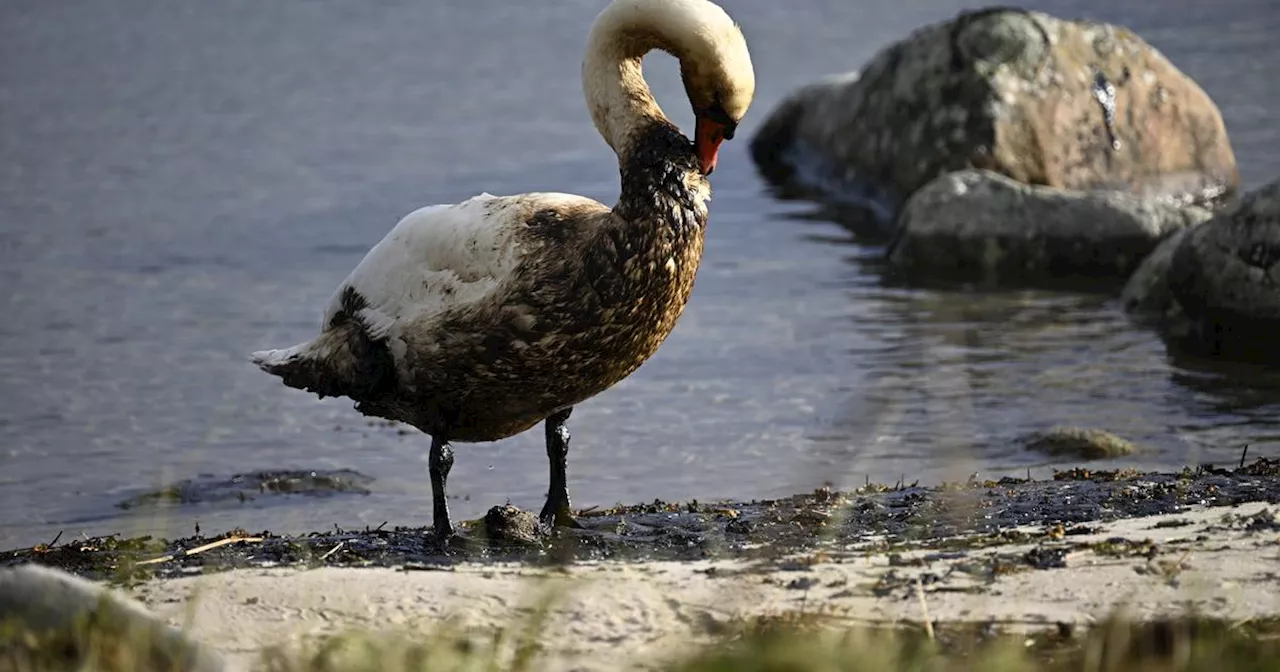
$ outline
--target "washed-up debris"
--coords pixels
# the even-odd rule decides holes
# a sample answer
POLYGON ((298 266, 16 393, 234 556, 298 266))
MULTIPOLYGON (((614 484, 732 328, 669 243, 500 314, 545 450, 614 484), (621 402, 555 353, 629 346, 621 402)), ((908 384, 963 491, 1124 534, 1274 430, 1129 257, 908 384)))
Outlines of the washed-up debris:
MULTIPOLYGON (((1060 472, 1051 480, 1005 479, 944 484, 933 487, 868 485, 853 491, 822 490, 786 498, 740 502, 653 502, 580 511, 581 530, 561 530, 549 535, 530 514, 512 506, 495 506, 483 520, 462 523, 458 540, 441 545, 426 527, 382 527, 291 535, 235 530, 216 537, 200 536, 174 540, 112 536, 51 543, 0 553, 0 565, 37 561, 88 576, 115 578, 282 565, 370 566, 443 566, 462 561, 519 561, 549 564, 608 559, 697 560, 712 558, 770 559, 803 555, 817 558, 829 548, 873 547, 887 554, 918 550, 961 554, 979 549, 1015 545, 1041 545, 1020 557, 974 560, 976 575, 1062 567, 1073 536, 1096 533, 1099 524, 1123 518, 1182 513, 1192 506, 1229 506, 1249 502, 1280 502, 1280 461, 1261 458, 1235 469, 1201 467, 1174 473, 1060 472)), ((1115 539, 1086 546, 1102 555, 1154 558, 1161 550, 1147 540, 1115 539)), ((1266 533, 1279 527, 1275 514, 1269 511, 1240 520, 1224 520, 1222 524, 1266 533)), ((258 478, 245 481, 252 488, 285 481, 258 478)), ((903 553, 897 561, 905 567, 920 563, 903 553)))

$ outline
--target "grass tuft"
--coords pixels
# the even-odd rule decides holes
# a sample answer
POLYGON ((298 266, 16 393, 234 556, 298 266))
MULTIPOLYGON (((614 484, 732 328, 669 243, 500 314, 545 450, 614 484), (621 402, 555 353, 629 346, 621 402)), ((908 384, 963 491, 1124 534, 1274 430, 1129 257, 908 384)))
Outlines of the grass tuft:
MULTIPOLYGON (((1136 623, 1118 614, 1082 631, 1067 626, 1020 633, 1003 631, 991 624, 934 624, 931 637, 922 626, 850 625, 847 617, 813 612, 789 612, 733 620, 701 648, 672 661, 640 661, 646 668, 677 672, 1260 672, 1280 667, 1280 619, 1232 623, 1207 618, 1187 617, 1136 623)), ((549 622, 549 600, 543 600, 522 620, 501 631, 480 631, 445 622, 432 632, 352 632, 266 650, 257 669, 267 672, 530 672, 548 668, 549 657, 540 645, 549 622)), ((7 629, 0 632, 0 672, 43 672, 47 670, 94 670, 109 672, 184 669, 181 657, 159 649, 136 630, 116 627, 98 618, 74 633, 32 633, 7 629)), ((618 660, 616 670, 632 667, 627 661, 618 660)))

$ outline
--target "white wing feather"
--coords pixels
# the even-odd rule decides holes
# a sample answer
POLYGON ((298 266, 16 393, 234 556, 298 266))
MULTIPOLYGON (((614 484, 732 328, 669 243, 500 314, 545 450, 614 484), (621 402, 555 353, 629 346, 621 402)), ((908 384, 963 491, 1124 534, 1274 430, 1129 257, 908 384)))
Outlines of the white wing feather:
POLYGON ((398 325, 409 319, 416 321, 455 307, 477 302, 502 286, 522 260, 518 233, 532 208, 552 207, 590 200, 569 194, 537 193, 498 197, 485 193, 457 204, 427 206, 405 216, 363 259, 340 286, 324 315, 325 327, 340 307, 343 292, 349 287, 359 293, 369 305, 358 314, 374 339, 392 335, 398 325))

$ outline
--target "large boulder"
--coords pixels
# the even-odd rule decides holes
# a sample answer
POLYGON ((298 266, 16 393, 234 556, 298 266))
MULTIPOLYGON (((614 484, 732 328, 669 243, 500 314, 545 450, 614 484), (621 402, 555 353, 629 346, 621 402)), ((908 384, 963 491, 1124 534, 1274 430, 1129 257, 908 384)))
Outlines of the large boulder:
POLYGON ((969 168, 989 169, 1024 183, 1078 190, 1125 189, 1183 193, 1186 201, 1211 202, 1231 195, 1240 184, 1234 157, 1218 108, 1201 88, 1137 35, 1118 26, 1060 19, 1041 13, 1008 8, 993 8, 963 14, 954 20, 926 27, 880 52, 860 73, 829 78, 802 88, 777 108, 751 141, 752 156, 763 175, 776 185, 825 199, 866 201, 890 217, 913 192, 943 173, 969 168))
POLYGON ((1280 361, 1280 179, 1246 195, 1234 211, 1222 214, 1189 232, 1174 250, 1167 274, 1169 291, 1186 317, 1189 345, 1211 355, 1234 359, 1280 361))
POLYGON ((914 193, 901 211, 896 234, 889 248, 889 259, 896 267, 920 275, 944 276, 999 285, 1042 285, 1079 283, 1119 285, 1167 236, 1211 218, 1210 210, 1117 191, 1085 192, 1022 184, 1003 175, 985 170, 968 170, 942 175, 914 193))

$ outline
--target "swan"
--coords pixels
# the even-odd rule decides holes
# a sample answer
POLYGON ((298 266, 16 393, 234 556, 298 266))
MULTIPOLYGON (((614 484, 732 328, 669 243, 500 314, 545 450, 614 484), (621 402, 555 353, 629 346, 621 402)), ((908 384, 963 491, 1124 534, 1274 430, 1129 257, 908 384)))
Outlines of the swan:
POLYGON ((433 498, 433 533, 444 540, 454 535, 446 498, 447 479, 454 460, 451 443, 497 441, 544 423, 551 484, 539 519, 546 527, 574 527, 567 484, 568 420, 575 406, 621 381, 652 356, 677 323, 690 295, 703 248, 711 175, 723 140, 732 138, 754 95, 754 72, 743 33, 722 8, 707 0, 614 0, 598 15, 590 30, 581 70, 583 91, 594 127, 617 155, 622 189, 613 208, 586 197, 562 193, 482 194, 456 204, 426 206, 405 216, 367 254, 334 293, 317 338, 293 347, 252 352, 251 361, 289 386, 324 396, 348 397, 361 414, 408 423, 431 437, 428 466, 433 498), (642 75, 641 58, 656 48, 676 57, 695 119, 694 140, 687 139, 661 110, 642 75))

